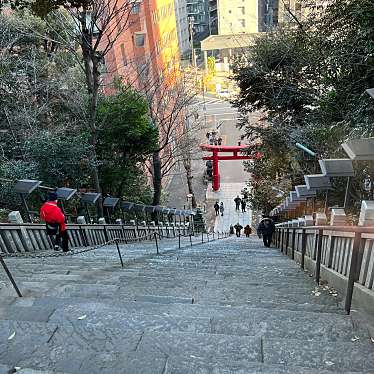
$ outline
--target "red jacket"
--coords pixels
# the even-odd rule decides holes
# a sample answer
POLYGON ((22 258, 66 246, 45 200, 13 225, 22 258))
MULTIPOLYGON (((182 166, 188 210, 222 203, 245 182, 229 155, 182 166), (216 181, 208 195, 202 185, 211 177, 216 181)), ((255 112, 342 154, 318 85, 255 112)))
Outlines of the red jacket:
POLYGON ((57 202, 51 201, 47 201, 49 202, 44 203, 40 210, 40 218, 47 223, 58 223, 60 226, 60 231, 66 231, 65 217, 61 210, 57 205, 57 202))

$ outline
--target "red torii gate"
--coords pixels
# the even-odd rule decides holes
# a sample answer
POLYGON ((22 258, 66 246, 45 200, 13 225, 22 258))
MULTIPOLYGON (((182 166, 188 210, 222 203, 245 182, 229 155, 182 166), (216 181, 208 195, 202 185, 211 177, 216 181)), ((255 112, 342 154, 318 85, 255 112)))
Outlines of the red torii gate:
MULTIPOLYGON (((213 177, 212 186, 214 191, 218 191, 220 187, 219 162, 221 160, 245 160, 252 159, 255 157, 247 155, 243 155, 244 151, 248 151, 248 145, 228 146, 218 146, 206 144, 201 144, 200 148, 205 151, 212 152, 212 156, 204 156, 202 160, 211 160, 213 163, 213 177), (219 155, 220 151, 222 153, 232 153, 232 155, 223 156, 219 155)), ((256 154, 256 159, 260 155, 256 154)))

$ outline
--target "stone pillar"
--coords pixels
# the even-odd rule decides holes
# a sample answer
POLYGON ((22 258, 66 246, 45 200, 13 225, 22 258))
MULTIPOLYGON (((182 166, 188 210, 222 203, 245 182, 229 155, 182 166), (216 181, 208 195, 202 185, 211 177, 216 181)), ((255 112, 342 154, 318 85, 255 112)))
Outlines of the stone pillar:
POLYGON ((8 222, 11 223, 16 224, 20 224, 24 223, 24 222, 21 215, 19 211, 11 211, 8 215, 8 222))
POLYGON ((229 72, 230 71, 229 66, 229 59, 226 55, 223 59, 224 71, 227 72, 225 71, 229 72))
POLYGON ((326 225, 327 223, 327 217, 325 213, 321 212, 317 212, 316 214, 315 225, 319 226, 320 225, 326 225))
POLYGON ((204 63, 205 71, 208 72, 208 56, 207 51, 204 50, 203 52, 204 58, 204 63))
POLYGON ((78 216, 77 219, 77 224, 86 224, 86 220, 84 216, 78 216))
POLYGON ((374 201, 370 201, 364 200, 363 202, 362 200, 361 208, 358 225, 361 226, 374 226, 374 201))
POLYGON ((345 209, 333 208, 331 211, 331 216, 330 225, 337 226, 344 226, 348 224, 346 214, 344 210, 345 209))
POLYGON ((313 216, 311 215, 306 215, 304 220, 305 222, 305 226, 313 226, 314 224, 313 216))

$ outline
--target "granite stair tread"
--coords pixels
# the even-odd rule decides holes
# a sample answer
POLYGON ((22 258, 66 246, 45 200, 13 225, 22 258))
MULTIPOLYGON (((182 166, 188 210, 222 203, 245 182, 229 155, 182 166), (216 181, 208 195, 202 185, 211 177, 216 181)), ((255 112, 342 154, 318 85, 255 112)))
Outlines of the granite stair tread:
POLYGON ((314 280, 296 264, 274 249, 266 249, 257 239, 232 238, 176 250, 178 240, 161 240, 161 254, 156 256, 153 242, 142 242, 120 247, 126 264, 123 269, 119 264, 116 248, 112 246, 80 256, 39 259, 5 259, 25 297, 18 299, 4 274, 0 271, 0 363, 0 374, 18 366, 26 374, 122 374, 249 374, 254 373, 277 374, 359 374, 374 373, 374 349, 369 332, 355 324, 339 305, 340 297, 333 297, 325 287, 316 288, 314 280))

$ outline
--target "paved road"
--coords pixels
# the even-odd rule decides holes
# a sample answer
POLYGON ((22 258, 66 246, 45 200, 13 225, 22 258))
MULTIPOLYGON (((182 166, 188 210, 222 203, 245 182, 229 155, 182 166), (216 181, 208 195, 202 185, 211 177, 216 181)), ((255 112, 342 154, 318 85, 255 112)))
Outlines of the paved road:
MULTIPOLYGON (((197 97, 191 106, 199 112, 200 127, 193 132, 196 137, 196 145, 193 150, 192 171, 194 176, 193 183, 193 188, 198 204, 203 204, 206 196, 206 186, 204 182, 205 161, 202 160, 203 154, 199 147, 199 144, 206 142, 206 134, 207 130, 215 126, 218 121, 223 122, 221 127, 225 143, 236 142, 239 136, 239 132, 235 127, 237 112, 229 103, 221 99, 209 97, 197 97)), ((182 208, 187 204, 186 197, 188 193, 187 184, 183 166, 181 164, 179 169, 174 170, 174 174, 170 183, 167 188, 168 196, 167 205, 178 208, 182 208)), ((242 174, 241 162, 236 162, 235 169, 229 166, 232 162, 228 161, 226 166, 222 164, 223 169, 227 168, 229 172, 225 174, 232 180, 237 179, 238 175, 242 174)))
MULTIPOLYGON (((239 223, 243 226, 251 223, 252 217, 252 212, 248 209, 244 214, 235 210, 235 205, 233 200, 242 190, 249 178, 248 172, 245 172, 243 162, 238 160, 232 161, 221 161, 219 166, 221 179, 221 186, 220 191, 214 192, 210 186, 208 186, 207 193, 207 200, 210 206, 216 200, 224 203, 225 211, 223 216, 217 216, 214 226, 215 231, 225 231, 232 225, 239 223)), ((212 127, 219 124, 220 135, 223 139, 223 145, 237 145, 243 132, 236 127, 238 115, 237 109, 232 107, 230 103, 217 99, 208 98, 205 105, 206 111, 205 111, 207 119, 212 127)))
MULTIPOLYGON (((203 175, 205 168, 205 162, 201 160, 203 153, 198 149, 198 144, 206 142, 206 134, 207 130, 213 127, 219 126, 220 135, 223 139, 223 144, 228 145, 237 145, 243 132, 236 127, 238 115, 237 109, 232 107, 230 103, 221 99, 210 97, 205 97, 198 96, 194 101, 193 106, 198 109, 199 117, 201 121, 201 127, 196 136, 198 140, 195 148, 193 154, 194 159, 192 164, 194 179, 193 184, 198 203, 202 204, 206 196, 207 200, 207 209, 212 209, 215 200, 224 201, 225 213, 223 217, 219 216, 213 226, 213 222, 208 222, 208 226, 220 231, 228 230, 230 224, 234 225, 239 222, 243 226, 250 224, 252 216, 250 210, 244 214, 235 212, 235 206, 233 200, 240 192, 245 185, 249 178, 248 173, 244 171, 243 161, 220 161, 221 189, 218 193, 214 192, 209 184, 206 192, 206 187, 203 183, 203 175)), ((169 193, 169 205, 179 208, 186 204, 187 187, 185 177, 182 172, 175 175, 168 189, 169 193)))

